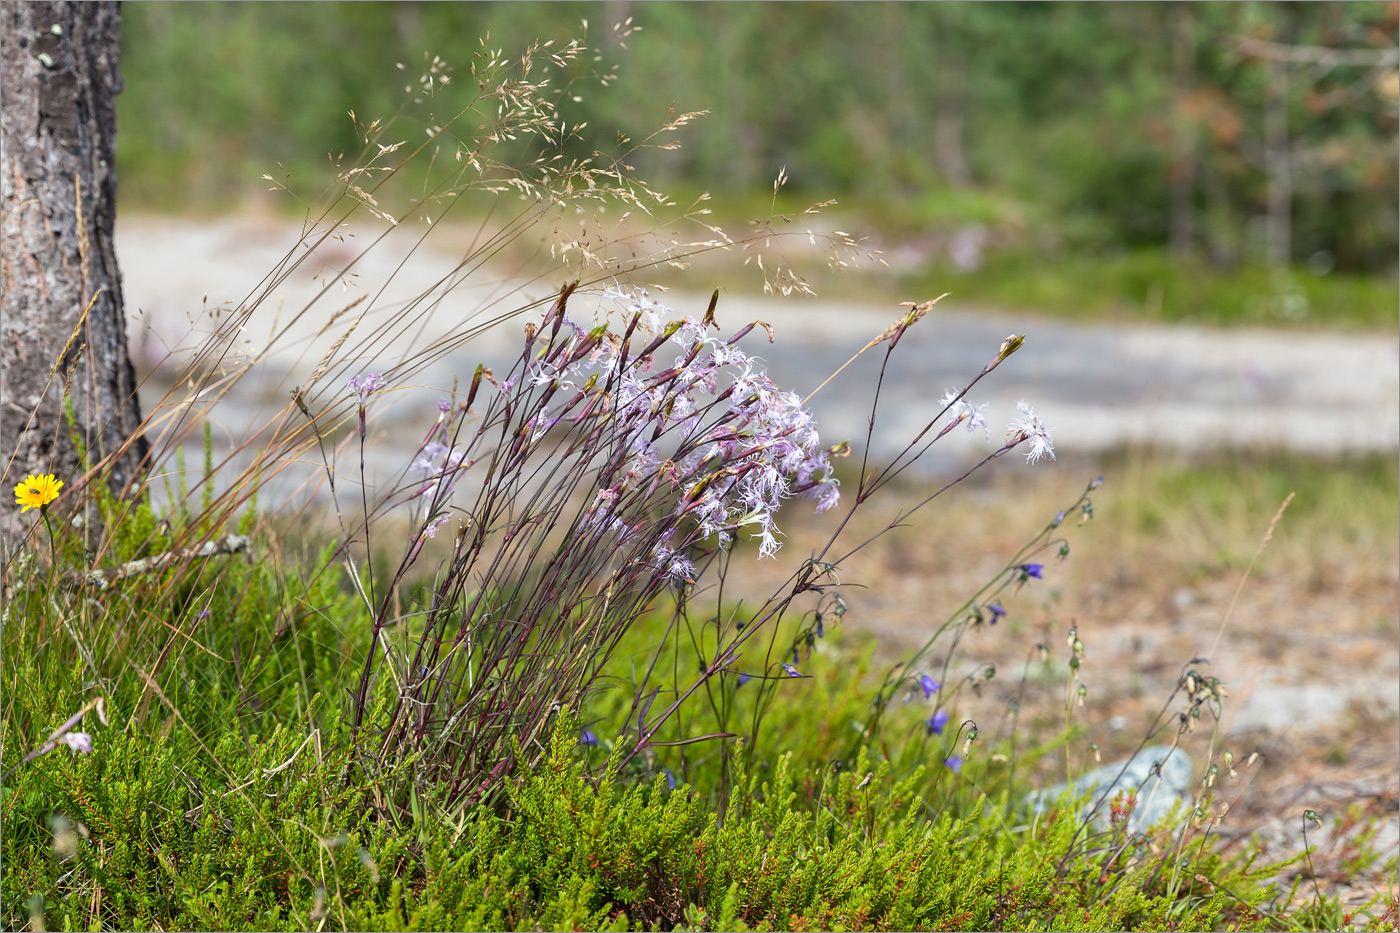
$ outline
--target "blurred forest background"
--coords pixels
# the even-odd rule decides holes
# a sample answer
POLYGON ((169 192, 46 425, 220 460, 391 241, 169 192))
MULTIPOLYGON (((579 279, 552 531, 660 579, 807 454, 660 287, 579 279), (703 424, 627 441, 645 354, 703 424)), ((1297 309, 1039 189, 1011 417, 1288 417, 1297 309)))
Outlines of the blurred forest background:
MULTIPOLYGON (((870 239, 889 264, 877 284, 899 298, 951 290, 958 301, 1079 316, 1381 328, 1396 328, 1400 69, 1397 3, 633 3, 604 3, 145 3, 125 5, 118 147, 122 210, 219 214, 267 202, 267 172, 314 193, 332 181, 327 154, 357 154, 363 143, 351 119, 415 119, 404 90, 436 55, 451 66, 463 92, 482 37, 512 58, 534 39, 565 41, 582 33, 602 54, 570 89, 566 119, 589 124, 581 150, 619 151, 617 132, 642 140, 675 113, 709 109, 710 115, 681 131, 678 151, 640 150, 628 158, 642 176, 683 203, 713 191, 717 218, 728 223, 767 213, 779 169, 788 171, 780 210, 835 197, 829 223, 870 239), (634 31, 621 40, 611 27, 630 20, 634 31)), ((422 115, 396 138, 422 139, 422 115)))

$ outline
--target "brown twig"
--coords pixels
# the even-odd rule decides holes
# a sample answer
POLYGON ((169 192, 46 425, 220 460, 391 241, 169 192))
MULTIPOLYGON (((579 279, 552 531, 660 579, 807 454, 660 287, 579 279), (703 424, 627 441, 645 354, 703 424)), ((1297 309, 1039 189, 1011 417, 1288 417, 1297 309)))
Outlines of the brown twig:
POLYGON ((100 589, 105 589, 111 584, 131 577, 164 569, 178 561, 198 559, 239 552, 248 549, 252 539, 244 535, 230 534, 221 539, 208 541, 197 547, 176 550, 132 561, 110 568, 65 573, 60 579, 61 584, 69 588, 80 588, 84 586, 95 586, 100 589))

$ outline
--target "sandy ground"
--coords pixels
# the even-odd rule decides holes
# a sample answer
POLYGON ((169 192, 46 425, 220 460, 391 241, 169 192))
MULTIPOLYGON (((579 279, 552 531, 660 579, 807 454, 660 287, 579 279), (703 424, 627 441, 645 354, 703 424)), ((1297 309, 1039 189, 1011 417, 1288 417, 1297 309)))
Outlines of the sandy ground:
MULTIPOLYGON (((1030 686, 1024 715, 1063 721, 1063 682, 1026 663, 1041 642, 1063 668, 1067 630, 1073 625, 1087 648, 1083 678, 1091 693, 1078 718, 1108 755, 1128 753, 1162 708, 1187 661, 1204 654, 1230 691, 1216 742, 1242 760, 1256 750, 1264 757, 1221 790, 1232 809, 1220 831, 1242 836, 1259 831, 1277 853, 1301 851, 1301 811, 1314 808, 1325 819, 1314 858, 1323 882, 1357 903, 1396 886, 1395 868, 1346 869, 1356 831, 1375 821, 1379 849, 1393 860, 1400 851, 1400 732, 1400 547, 1395 538, 1400 516, 1380 516, 1379 532, 1328 543, 1329 552, 1288 540, 1288 518, 1232 607, 1245 563, 1269 524, 1274 504, 1245 515, 1190 516, 1156 537, 1115 530, 1113 507, 1126 477, 1109 474, 1089 527, 1069 529, 1074 555, 1008 601, 1007 621, 971 632, 960 646, 952 677, 992 662, 1000 674, 978 698, 966 691, 960 714, 996 724, 1026 670, 1030 686)), ((920 425, 933 399, 975 373, 1008 333, 1028 334, 1027 346, 974 391, 995 427, 1014 417, 1017 400, 1030 399, 1054 430, 1059 461, 1033 469, 1007 458, 890 537, 855 555, 844 569, 851 635, 876 638, 884 662, 914 648, 1050 516, 1073 500, 1109 451, 1146 442, 1177 452, 1280 447, 1316 453, 1400 451, 1400 343, 1395 336, 1082 325, 941 306, 910 335, 891 365, 872 450, 887 457, 920 425)), ((369 467, 385 476, 401 468, 436 415, 436 401, 480 359, 503 364, 520 332, 515 322, 448 349, 454 335, 526 298, 546 298, 547 283, 524 287, 478 274, 459 284, 451 251, 380 249, 359 262, 343 286, 336 273, 369 237, 327 242, 264 300, 234 344, 234 355, 263 356, 255 372, 207 414, 223 451, 281 408, 355 316, 366 314, 344 346, 352 361, 324 381, 321 401, 333 400, 350 374, 393 366, 424 347, 442 350, 403 379, 372 421, 369 467), (330 324, 333 313, 363 293, 369 300, 330 324), (385 331, 406 305, 410 326, 385 331)), ((240 219, 203 223, 163 218, 122 219, 117 240, 139 371, 150 376, 146 407, 172 386, 173 364, 224 316, 249 299, 296 241, 296 230, 280 222, 240 219)), ((766 357, 776 381, 806 392, 899 314, 899 309, 725 295, 718 316, 726 331, 758 318, 775 326, 778 343, 755 336, 747 348, 766 357)), ((878 358, 869 353, 812 402, 825 437, 863 438, 878 358)), ((872 535, 896 510, 986 451, 979 439, 957 432, 858 530, 872 535)), ((797 507, 779 563, 788 572, 829 530, 797 507)), ((780 568, 735 562, 739 586, 770 586, 780 568)), ((1183 744, 1202 768, 1211 751, 1204 727, 1183 744)), ((705 298, 672 294, 666 303, 698 315, 705 298)))

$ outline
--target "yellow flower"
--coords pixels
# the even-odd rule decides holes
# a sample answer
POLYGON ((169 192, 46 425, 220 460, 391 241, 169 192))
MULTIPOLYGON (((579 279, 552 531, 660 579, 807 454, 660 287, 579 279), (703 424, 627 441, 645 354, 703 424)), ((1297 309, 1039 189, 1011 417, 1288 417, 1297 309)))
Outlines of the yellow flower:
POLYGON ((40 476, 30 475, 21 483, 15 487, 16 504, 23 506, 21 512, 27 511, 31 508, 42 508, 57 498, 64 483, 51 474, 40 476))

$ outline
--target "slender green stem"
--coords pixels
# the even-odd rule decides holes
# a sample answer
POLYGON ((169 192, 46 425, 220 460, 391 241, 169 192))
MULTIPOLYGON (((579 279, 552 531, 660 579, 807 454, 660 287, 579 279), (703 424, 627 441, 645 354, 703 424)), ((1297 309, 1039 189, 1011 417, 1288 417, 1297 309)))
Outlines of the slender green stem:
POLYGON ((1313 810, 1309 809, 1304 811, 1303 817, 1302 830, 1305 846, 1304 853, 1309 869, 1309 874, 1314 886, 1317 907, 1320 912, 1322 905, 1322 897, 1311 855, 1311 846, 1308 841, 1307 834, 1307 826, 1310 821, 1321 822, 1313 810))
POLYGON ((57 570, 56 551, 53 529, 48 513, 48 506, 41 506, 40 510, 48 535, 48 547, 50 555, 49 582, 49 591, 52 592, 56 584, 56 574, 57 570))

